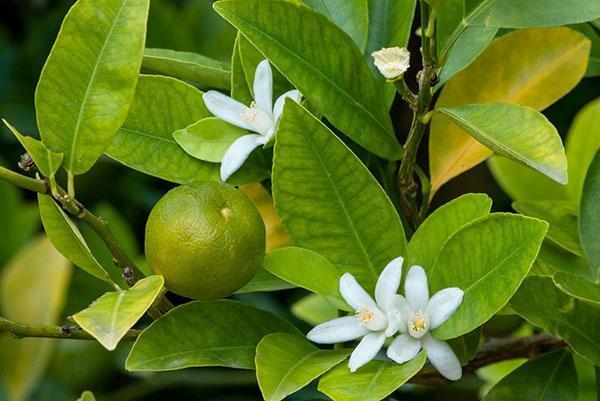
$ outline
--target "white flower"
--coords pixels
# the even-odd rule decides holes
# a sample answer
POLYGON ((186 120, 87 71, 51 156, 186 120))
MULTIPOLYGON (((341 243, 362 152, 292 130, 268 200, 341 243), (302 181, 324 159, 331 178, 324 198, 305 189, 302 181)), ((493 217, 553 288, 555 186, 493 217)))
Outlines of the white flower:
POLYGON ((308 339, 314 342, 322 344, 332 344, 363 338, 351 355, 349 362, 349 369, 353 372, 373 359, 383 346, 386 338, 394 335, 400 327, 401 321, 399 311, 392 309, 401 278, 403 258, 399 257, 390 262, 382 272, 377 281, 375 291, 376 303, 350 273, 346 273, 340 278, 339 289, 344 300, 356 311, 355 315, 338 318, 318 325, 307 334, 308 339))
POLYGON ((383 48, 372 53, 374 59, 374 63, 384 77, 389 80, 394 80, 401 77, 408 69, 410 65, 410 52, 405 48, 393 47, 391 48, 383 48))
POLYGON ((220 119, 239 127, 257 133, 243 136, 234 141, 225 154, 221 163, 220 173, 222 181, 226 181, 232 174, 240 168, 254 149, 269 142, 275 132, 286 98, 291 98, 297 102, 301 98, 298 90, 290 90, 279 97, 273 106, 272 92, 273 88, 273 79, 271 67, 267 60, 263 60, 258 65, 255 72, 253 88, 254 94, 254 100, 249 107, 231 98, 216 91, 208 91, 203 96, 204 103, 210 112, 220 119))
POLYGON ((447 288, 439 291, 429 298, 428 282, 425 272, 421 266, 413 266, 408 272, 405 283, 405 294, 406 298, 399 295, 394 299, 394 307, 399 310, 401 317, 401 326, 399 330, 402 334, 393 340, 387 350, 388 357, 398 363, 403 363, 413 359, 423 347, 427 352, 427 356, 432 365, 445 377, 450 380, 459 380, 462 375, 462 369, 459 361, 453 351, 447 343, 434 338, 429 332, 442 324, 454 313, 461 303, 463 298, 463 291, 458 288, 447 288))

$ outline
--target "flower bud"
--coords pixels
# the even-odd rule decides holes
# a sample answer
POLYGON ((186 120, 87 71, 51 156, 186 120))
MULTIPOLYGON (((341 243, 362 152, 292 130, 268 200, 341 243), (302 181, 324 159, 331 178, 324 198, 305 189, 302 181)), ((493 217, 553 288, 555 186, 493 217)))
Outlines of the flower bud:
POLYGON ((402 76, 408 69, 410 65, 410 52, 405 48, 394 47, 390 48, 383 48, 372 53, 374 59, 374 63, 384 77, 389 80, 394 80, 402 77, 402 76))

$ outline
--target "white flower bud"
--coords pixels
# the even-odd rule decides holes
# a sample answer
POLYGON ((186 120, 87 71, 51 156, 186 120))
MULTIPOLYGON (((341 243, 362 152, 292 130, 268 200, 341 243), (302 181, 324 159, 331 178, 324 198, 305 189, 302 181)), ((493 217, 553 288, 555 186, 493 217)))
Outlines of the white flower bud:
POLYGON ((374 63, 384 77, 389 80, 394 80, 401 77, 408 69, 410 65, 410 52, 405 48, 393 47, 391 48, 383 48, 372 53, 374 59, 374 63))

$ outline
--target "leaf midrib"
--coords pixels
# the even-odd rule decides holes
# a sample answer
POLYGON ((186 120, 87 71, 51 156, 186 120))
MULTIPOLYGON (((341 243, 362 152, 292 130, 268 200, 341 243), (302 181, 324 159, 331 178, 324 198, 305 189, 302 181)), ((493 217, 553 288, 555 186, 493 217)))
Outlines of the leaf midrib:
POLYGON ((88 96, 93 83, 94 83, 100 61, 103 58, 104 52, 110 40, 118 21, 125 6, 125 3, 129 0, 122 0, 121 5, 114 19, 106 39, 103 44, 94 67, 89 81, 79 110, 78 117, 74 131, 72 145, 69 154, 69 164, 67 170, 71 172, 73 171, 73 167, 75 163, 75 153, 80 130, 80 126, 82 121, 82 117, 86 108, 88 96))
MULTIPOLYGON (((281 379, 276 387, 273 392, 273 395, 277 395, 280 391, 280 390, 284 383, 294 370, 295 369, 307 360, 316 354, 322 351, 320 350, 315 350, 306 355, 299 360, 290 367, 285 374, 281 379)), ((284 394, 282 398, 283 398, 288 394, 284 394)))

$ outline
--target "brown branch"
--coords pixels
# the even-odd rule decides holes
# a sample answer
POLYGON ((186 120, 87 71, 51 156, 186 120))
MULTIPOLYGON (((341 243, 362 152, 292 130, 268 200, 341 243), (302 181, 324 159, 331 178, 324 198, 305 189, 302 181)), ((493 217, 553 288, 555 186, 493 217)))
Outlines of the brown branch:
MULTIPOLYGON (((521 358, 526 358, 531 359, 549 352, 566 347, 566 343, 547 334, 540 334, 526 337, 504 338, 491 338, 481 346, 479 350, 472 360, 462 369, 464 373, 472 372, 482 367, 505 360, 521 358)), ((409 381, 413 383, 431 385, 442 385, 450 382, 440 375, 432 365, 428 364, 416 375, 409 381)))

